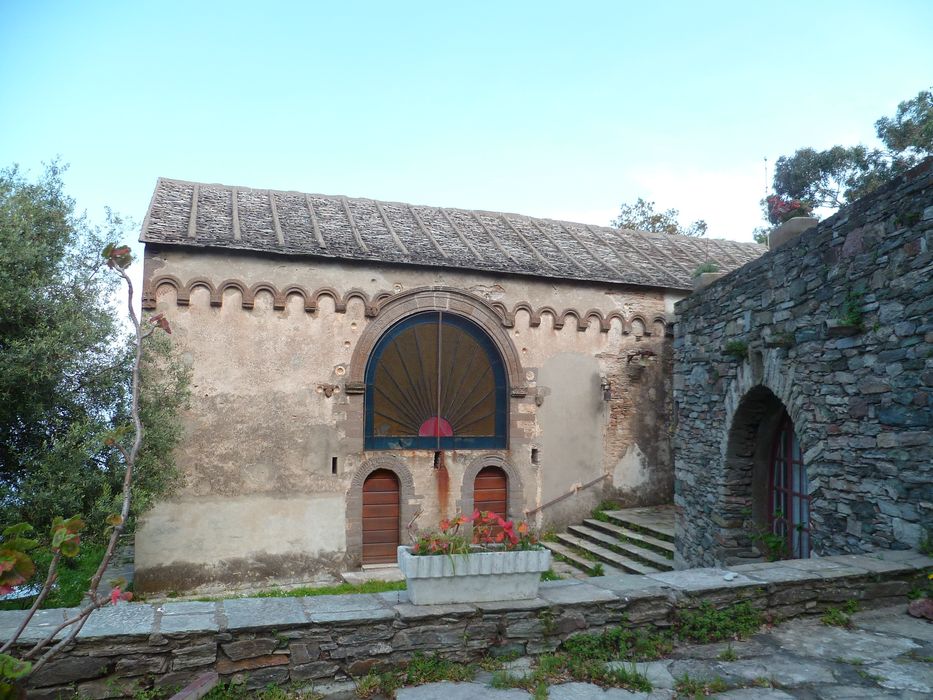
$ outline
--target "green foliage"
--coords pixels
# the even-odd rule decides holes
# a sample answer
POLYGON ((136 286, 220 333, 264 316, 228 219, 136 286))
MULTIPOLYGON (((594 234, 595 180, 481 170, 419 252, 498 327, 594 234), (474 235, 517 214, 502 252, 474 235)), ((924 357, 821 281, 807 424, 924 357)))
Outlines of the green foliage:
POLYGON ((368 698, 380 694, 394 698, 395 691, 404 686, 413 686, 444 681, 464 682, 472 680, 475 675, 477 666, 473 664, 465 664, 448 660, 436 654, 430 656, 418 653, 411 660, 404 669, 379 672, 373 670, 361 677, 354 679, 357 697, 368 698))
POLYGON ((722 661, 735 661, 738 657, 730 642, 726 649, 724 650, 716 657, 722 661))
POLYGON ((605 661, 616 660, 645 661, 659 659, 669 654, 673 647, 672 638, 667 634, 648 632, 637 628, 615 627, 598 634, 589 633, 574 635, 563 642, 561 649, 574 656, 596 659, 605 661))
POLYGON ((718 677, 711 679, 696 679, 691 677, 686 673, 676 680, 675 689, 678 693, 678 697, 685 697, 702 698, 717 693, 721 693, 728 690, 728 686, 722 678, 718 677))
POLYGON ((593 577, 605 576, 605 571, 604 566, 601 562, 596 562, 590 569, 589 575, 593 577))
POLYGON ((875 124, 877 135, 884 145, 884 149, 872 149, 862 145, 846 147, 838 145, 820 152, 810 147, 799 149, 791 156, 783 156, 776 162, 773 185, 776 193, 784 197, 811 201, 818 206, 834 208, 841 206, 869 193, 891 178, 914 166, 924 158, 933 154, 933 91, 922 91, 913 99, 900 103, 893 118, 882 117, 875 124))
POLYGON ((738 340, 732 340, 727 342, 723 350, 723 354, 729 356, 738 361, 744 360, 747 356, 748 350, 748 346, 746 342, 738 340))
POLYGON ((863 328, 863 316, 861 308, 862 292, 851 292, 847 295, 843 309, 843 315, 839 318, 840 322, 846 325, 863 328))
MULTIPOLYGON (((261 690, 247 689, 246 683, 238 679, 219 684, 204 696, 204 700, 319 700, 324 696, 295 684, 284 687, 271 684, 261 690)), ((141 691, 140 695, 134 696, 134 700, 160 700, 170 695, 159 688, 147 691, 141 691)))
POLYGON ((824 625, 851 628, 851 619, 850 615, 858 611, 859 606, 857 601, 853 600, 849 600, 844 603, 841 608, 832 606, 828 607, 820 619, 824 625))
POLYGON ((551 569, 549 569, 541 573, 541 581, 553 581, 560 580, 563 578, 551 569))
MULTIPOLYGON (((119 280, 108 272, 100 251, 123 235, 124 223, 108 211, 104 227, 96 228, 74 213, 74 202, 63 193, 62 168, 53 163, 34 183, 26 179, 15 167, 0 171, 0 439, 0 523, 28 522, 45 534, 54 516, 66 513, 83 513, 92 539, 106 535, 106 517, 115 510, 123 479, 123 462, 105 442, 121 424, 127 423, 133 347, 122 332, 110 302, 119 280)), ((167 381, 178 374, 172 365, 164 388, 143 401, 143 420, 152 428, 144 446, 150 463, 141 465, 143 477, 133 503, 138 510, 166 491, 174 473, 169 454, 180 433, 170 417, 183 401, 174 394, 180 383, 167 381)), ((129 250, 118 251, 117 259, 129 265, 129 250)))
POLYGON ((875 122, 876 133, 889 150, 906 161, 897 168, 903 169, 917 163, 925 157, 933 153, 933 88, 930 90, 920 91, 915 98, 900 103, 893 118, 882 117, 875 122))
POLYGON ((705 235, 708 227, 705 221, 698 220, 685 227, 679 223, 679 211, 672 208, 662 212, 655 211, 655 203, 639 198, 635 204, 622 204, 619 216, 611 222, 612 226, 617 228, 700 237, 705 235))
POLYGON ((922 534, 918 547, 918 551, 922 554, 929 557, 933 557, 933 529, 927 528, 922 534))
MULTIPOLYGON (((43 609, 71 607, 77 607, 88 589, 91 578, 102 560, 106 548, 102 544, 82 544, 80 551, 76 557, 68 559, 62 558, 58 564, 56 584, 42 605, 43 609)), ((35 581, 45 581, 52 558, 52 553, 44 548, 36 551, 33 557, 36 568, 35 581)), ((35 595, 0 602, 0 610, 28 609, 35 599, 35 595)))
MULTIPOLYGON (((376 593, 405 590, 406 586, 405 581, 369 581, 359 584, 344 583, 330 586, 316 587, 302 587, 286 590, 275 588, 269 590, 246 594, 214 597, 199 597, 196 601, 207 602, 248 597, 257 598, 305 597, 327 595, 338 595, 364 593, 376 593)), ((176 592, 173 596, 170 592, 167 597, 172 598, 179 596, 176 592)))
POLYGON ((761 612, 746 601, 718 611, 709 602, 705 602, 697 609, 681 609, 676 612, 674 626, 677 636, 684 641, 706 643, 746 637, 756 632, 762 624, 761 612))
POLYGON ((716 263, 711 261, 707 261, 697 266, 693 273, 692 277, 696 278, 705 273, 712 273, 719 272, 719 265, 716 263))

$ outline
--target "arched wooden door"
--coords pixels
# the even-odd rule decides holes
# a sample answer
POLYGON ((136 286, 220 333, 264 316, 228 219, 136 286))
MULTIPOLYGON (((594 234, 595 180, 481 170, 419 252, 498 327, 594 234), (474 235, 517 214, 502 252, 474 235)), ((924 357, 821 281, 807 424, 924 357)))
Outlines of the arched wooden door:
POLYGON ((501 468, 493 466, 486 466, 476 476, 474 484, 474 509, 481 511, 490 511, 508 519, 508 483, 507 476, 501 468))
POLYGON ((371 473, 366 479, 363 485, 362 504, 362 564, 392 563, 396 561, 397 549, 400 543, 400 488, 398 478, 391 470, 380 469, 371 473))

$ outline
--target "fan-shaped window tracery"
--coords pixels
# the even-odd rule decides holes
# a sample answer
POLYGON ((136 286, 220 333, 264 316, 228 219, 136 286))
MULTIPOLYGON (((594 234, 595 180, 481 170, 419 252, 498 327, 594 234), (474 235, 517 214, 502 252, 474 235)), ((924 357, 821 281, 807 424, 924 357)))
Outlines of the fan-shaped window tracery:
POLYGON ((426 312, 407 318, 389 329, 376 345, 367 365, 366 378, 366 448, 371 449, 460 449, 506 447, 507 386, 503 364, 493 344, 481 329, 465 318, 444 312, 426 312))

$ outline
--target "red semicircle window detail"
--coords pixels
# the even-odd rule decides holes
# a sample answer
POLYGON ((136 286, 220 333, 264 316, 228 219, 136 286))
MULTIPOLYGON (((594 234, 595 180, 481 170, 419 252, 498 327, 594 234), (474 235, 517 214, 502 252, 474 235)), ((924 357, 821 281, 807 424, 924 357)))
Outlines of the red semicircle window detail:
POLYGON ((419 436, 424 437, 452 437, 454 433, 450 423, 444 418, 435 416, 428 419, 422 424, 419 430, 419 436))

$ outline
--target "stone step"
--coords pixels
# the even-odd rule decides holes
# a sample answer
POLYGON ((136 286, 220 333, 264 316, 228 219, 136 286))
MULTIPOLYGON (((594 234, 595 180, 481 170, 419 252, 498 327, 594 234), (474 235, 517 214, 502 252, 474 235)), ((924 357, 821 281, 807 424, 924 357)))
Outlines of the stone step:
POLYGON ((652 550, 638 545, 621 540, 616 536, 585 525, 575 525, 568 528, 569 533, 611 550, 625 557, 630 558, 659 570, 664 571, 673 570, 672 561, 652 550))
MULTIPOLYGON (((580 554, 573 548, 557 542, 549 541, 543 541, 542 544, 556 555, 560 556, 568 563, 578 569, 592 575, 594 566, 597 562, 586 558, 580 554)), ((603 571, 605 575, 623 573, 611 566, 603 564, 603 571)))
POLYGON ((605 511, 605 515, 614 523, 628 529, 638 531, 656 538, 674 542, 674 522, 673 507, 664 506, 649 508, 636 508, 611 511, 605 511))
POLYGON ((603 566, 606 574, 610 573, 609 568, 616 568, 628 573, 643 574, 658 572, 658 569, 630 558, 575 535, 565 533, 557 534, 558 541, 566 546, 587 552, 609 566, 603 566))
POLYGON ((628 540, 643 547, 653 550, 672 559, 675 550, 673 542, 651 536, 610 522, 593 519, 585 519, 584 524, 590 527, 624 540, 628 540))

